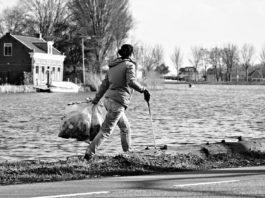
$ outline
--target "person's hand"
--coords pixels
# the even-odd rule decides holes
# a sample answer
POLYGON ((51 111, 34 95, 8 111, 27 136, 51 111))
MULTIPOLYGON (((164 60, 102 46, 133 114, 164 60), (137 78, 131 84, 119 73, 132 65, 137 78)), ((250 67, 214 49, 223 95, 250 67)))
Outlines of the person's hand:
POLYGON ((95 105, 99 102, 98 101, 96 98, 91 99, 93 98, 88 97, 87 99, 86 97, 86 102, 88 103, 92 102, 91 103, 95 105))
POLYGON ((150 100, 150 94, 148 90, 146 90, 148 89, 144 90, 143 94, 144 92, 144 100, 147 102, 151 101, 150 100))
POLYGON ((91 100, 91 103, 95 105, 98 104, 98 100, 95 98, 91 100))
POLYGON ((91 102, 92 100, 93 99, 89 97, 85 99, 87 103, 91 102))

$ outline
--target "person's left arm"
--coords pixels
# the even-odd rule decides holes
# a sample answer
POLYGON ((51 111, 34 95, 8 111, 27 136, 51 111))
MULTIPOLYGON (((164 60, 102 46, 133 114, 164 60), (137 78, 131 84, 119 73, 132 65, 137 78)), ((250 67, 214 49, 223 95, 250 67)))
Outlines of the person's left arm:
POLYGON ((135 65, 136 64, 132 63, 127 66, 126 75, 126 80, 128 85, 135 90, 141 93, 143 93, 146 89, 146 88, 138 83, 136 79, 136 72, 135 65))

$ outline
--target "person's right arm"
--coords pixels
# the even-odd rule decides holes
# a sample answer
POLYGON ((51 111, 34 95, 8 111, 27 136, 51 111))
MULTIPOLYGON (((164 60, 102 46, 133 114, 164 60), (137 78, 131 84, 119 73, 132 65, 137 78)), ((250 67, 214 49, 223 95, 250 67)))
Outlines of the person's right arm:
POLYGON ((106 75, 100 86, 98 91, 95 96, 95 97, 92 101, 93 104, 97 104, 99 101, 103 96, 108 89, 109 87, 109 83, 110 85, 108 75, 107 73, 106 75))

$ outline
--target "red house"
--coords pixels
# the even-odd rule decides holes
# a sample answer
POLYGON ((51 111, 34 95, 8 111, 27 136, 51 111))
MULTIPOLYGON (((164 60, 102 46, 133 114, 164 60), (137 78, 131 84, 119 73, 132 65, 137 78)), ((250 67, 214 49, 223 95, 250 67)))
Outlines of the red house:
POLYGON ((53 42, 42 39, 40 34, 36 37, 13 35, 8 33, 0 38, 0 84, 15 84, 19 85, 24 83, 25 75, 30 76, 31 84, 36 85, 42 85, 47 84, 48 81, 63 81, 63 64, 65 56, 61 54, 58 50, 53 47, 53 42))

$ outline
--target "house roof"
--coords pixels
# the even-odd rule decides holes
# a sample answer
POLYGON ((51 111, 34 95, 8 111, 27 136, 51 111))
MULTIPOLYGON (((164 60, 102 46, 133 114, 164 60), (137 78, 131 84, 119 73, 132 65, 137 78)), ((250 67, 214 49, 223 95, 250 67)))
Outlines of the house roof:
MULTIPOLYGON (((35 52, 40 53, 48 53, 47 43, 48 42, 41 38, 27 36, 15 35, 10 35, 12 36, 17 40, 27 47, 35 52)), ((53 47, 52 54, 55 55, 61 55, 60 51, 53 47)))
POLYGON ((258 69, 253 70, 255 71, 250 72, 248 76, 251 76, 253 78, 263 78, 262 72, 258 69))

